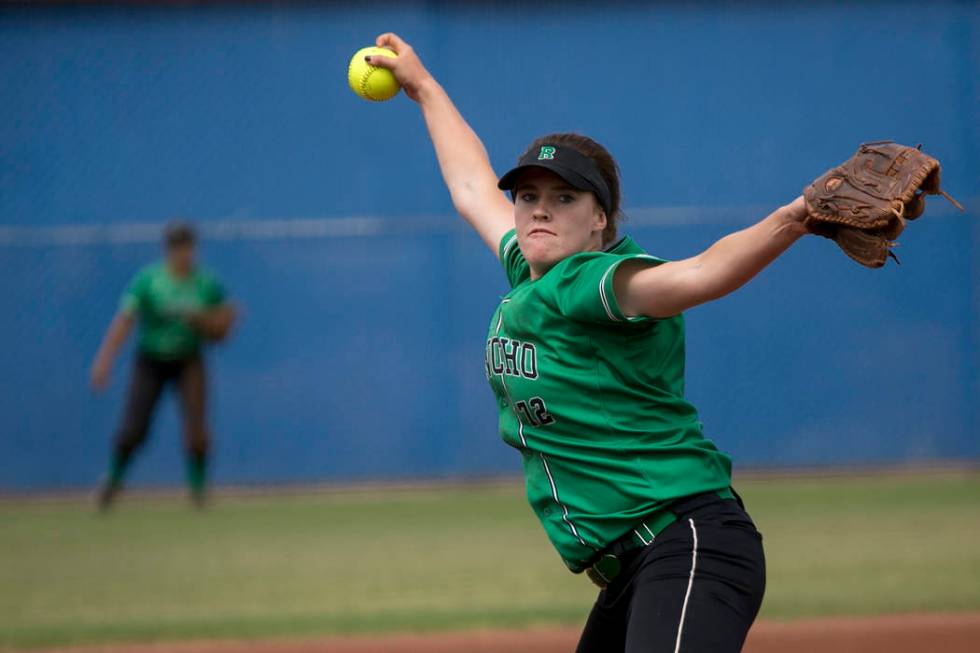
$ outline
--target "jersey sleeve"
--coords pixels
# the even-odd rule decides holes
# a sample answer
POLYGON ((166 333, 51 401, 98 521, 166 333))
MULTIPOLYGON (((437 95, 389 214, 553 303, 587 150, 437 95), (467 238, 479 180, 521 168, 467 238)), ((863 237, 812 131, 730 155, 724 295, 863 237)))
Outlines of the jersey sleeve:
POLYGON ((129 283, 121 296, 119 304, 119 310, 131 316, 137 315, 142 311, 146 304, 146 291, 148 280, 148 274, 146 269, 142 269, 136 274, 129 283))
POLYGON ((569 319, 585 322, 612 324, 640 323, 656 319, 643 316, 628 316, 624 314, 616 299, 613 283, 615 272, 622 263, 632 260, 638 260, 653 266, 662 264, 666 261, 643 253, 619 255, 604 253, 577 255, 562 267, 555 285, 555 301, 560 312, 569 319))
POLYGON ((530 277, 530 268, 519 247, 517 240, 516 229, 512 229, 504 234, 498 248, 498 257, 512 288, 523 282, 530 277))
POLYGON ((225 302, 227 298, 227 294, 225 288, 215 276, 208 274, 205 279, 203 290, 203 302, 206 307, 214 307, 219 306, 225 302))

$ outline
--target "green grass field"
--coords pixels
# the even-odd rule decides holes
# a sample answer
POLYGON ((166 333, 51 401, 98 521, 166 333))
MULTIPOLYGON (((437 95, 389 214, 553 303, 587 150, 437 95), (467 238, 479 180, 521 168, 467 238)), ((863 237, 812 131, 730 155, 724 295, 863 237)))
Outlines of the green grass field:
MULTIPOLYGON (((305 495, 229 498, 219 496, 207 512, 193 512, 182 499, 126 497, 116 513, 96 515, 87 500, 0 501, 0 647, 31 647, 73 643, 213 637, 238 638, 582 622, 595 593, 588 580, 567 572, 534 520, 517 483, 504 485, 405 490, 337 491, 305 495)), ((744 480, 737 485, 765 536, 770 569, 764 617, 782 619, 821 615, 980 609, 980 474, 948 473, 939 474, 744 480)))

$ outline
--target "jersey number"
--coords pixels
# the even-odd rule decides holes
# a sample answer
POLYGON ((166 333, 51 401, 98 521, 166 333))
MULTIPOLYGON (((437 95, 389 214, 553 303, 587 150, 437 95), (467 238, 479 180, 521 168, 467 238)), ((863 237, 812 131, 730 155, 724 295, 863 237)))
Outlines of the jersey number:
POLYGON ((515 405, 521 419, 533 426, 540 426, 549 425, 555 422, 554 418, 548 413, 545 403, 540 397, 533 397, 526 402, 522 401, 517 401, 515 405))

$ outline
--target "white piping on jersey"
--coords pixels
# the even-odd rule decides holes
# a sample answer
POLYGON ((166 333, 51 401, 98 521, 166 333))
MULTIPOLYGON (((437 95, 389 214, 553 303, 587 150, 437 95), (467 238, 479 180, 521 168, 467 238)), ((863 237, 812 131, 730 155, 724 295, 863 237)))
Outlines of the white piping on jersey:
POLYGON ((503 247, 501 259, 507 256, 508 252, 513 245, 517 242, 517 237, 516 232, 507 242, 503 247))
MULTIPOLYGON (((523 422, 515 408, 513 400, 505 382, 505 376, 503 370, 500 374, 500 382, 511 408, 514 413, 519 425, 518 432, 519 437, 523 446, 527 446, 526 440, 523 431, 523 422)), ((497 326, 495 330, 495 338, 499 338, 499 334, 502 327, 503 313, 502 307, 499 310, 499 317, 497 326)), ((501 302, 501 306, 511 300, 505 299, 501 302)))
MULTIPOLYGON (((583 539, 569 517, 568 508, 560 501, 554 479, 544 455, 538 452, 538 456, 542 462, 550 483, 553 499, 562 510, 562 517, 572 533, 582 546, 589 546, 583 539)), ((518 433, 523 446, 528 447, 523 431, 523 422, 505 382, 504 373, 501 371, 500 378, 501 384, 519 426, 518 433)), ((495 337, 499 339, 499 334, 502 327, 503 315, 502 305, 510 301, 509 299, 503 299, 499 311, 498 323, 495 330, 495 337)), ((517 239, 515 234, 512 240, 517 239)))
POLYGON ((579 534, 576 528, 569 518, 569 512, 567 507, 560 500, 557 491, 556 485, 548 464, 544 456, 539 452, 538 454, 542 462, 552 488, 553 497, 556 503, 563 511, 563 519, 570 529, 572 533, 582 546, 588 546, 579 534))
POLYGON ((610 320, 618 322, 623 321, 614 315, 611 309, 611 304, 607 296, 605 286, 606 281, 610 273, 621 263, 625 260, 636 259, 654 259, 654 257, 647 255, 635 255, 626 259, 622 259, 615 262, 608 268, 601 278, 599 284, 599 290, 600 298, 606 313, 610 320))
POLYGON ((607 315, 612 321, 621 321, 612 312, 607 296, 606 297, 605 284, 606 280, 612 270, 617 266, 620 261, 618 261, 609 266, 609 267, 601 278, 599 284, 599 288, 600 298, 607 315))

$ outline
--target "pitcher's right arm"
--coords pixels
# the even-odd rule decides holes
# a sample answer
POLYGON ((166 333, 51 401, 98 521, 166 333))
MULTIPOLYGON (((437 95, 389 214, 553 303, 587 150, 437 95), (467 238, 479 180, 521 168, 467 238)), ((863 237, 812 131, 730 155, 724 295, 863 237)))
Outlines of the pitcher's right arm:
POLYGON ((369 64, 390 69, 408 96, 419 104, 438 159, 442 175, 457 211, 475 230, 495 255, 504 234, 514 227, 514 206, 497 187, 497 177, 492 168, 486 151, 480 139, 459 113, 449 96, 426 69, 412 48, 395 34, 387 33, 377 37, 377 46, 391 49, 398 54, 397 58, 374 55, 367 58, 369 64))

